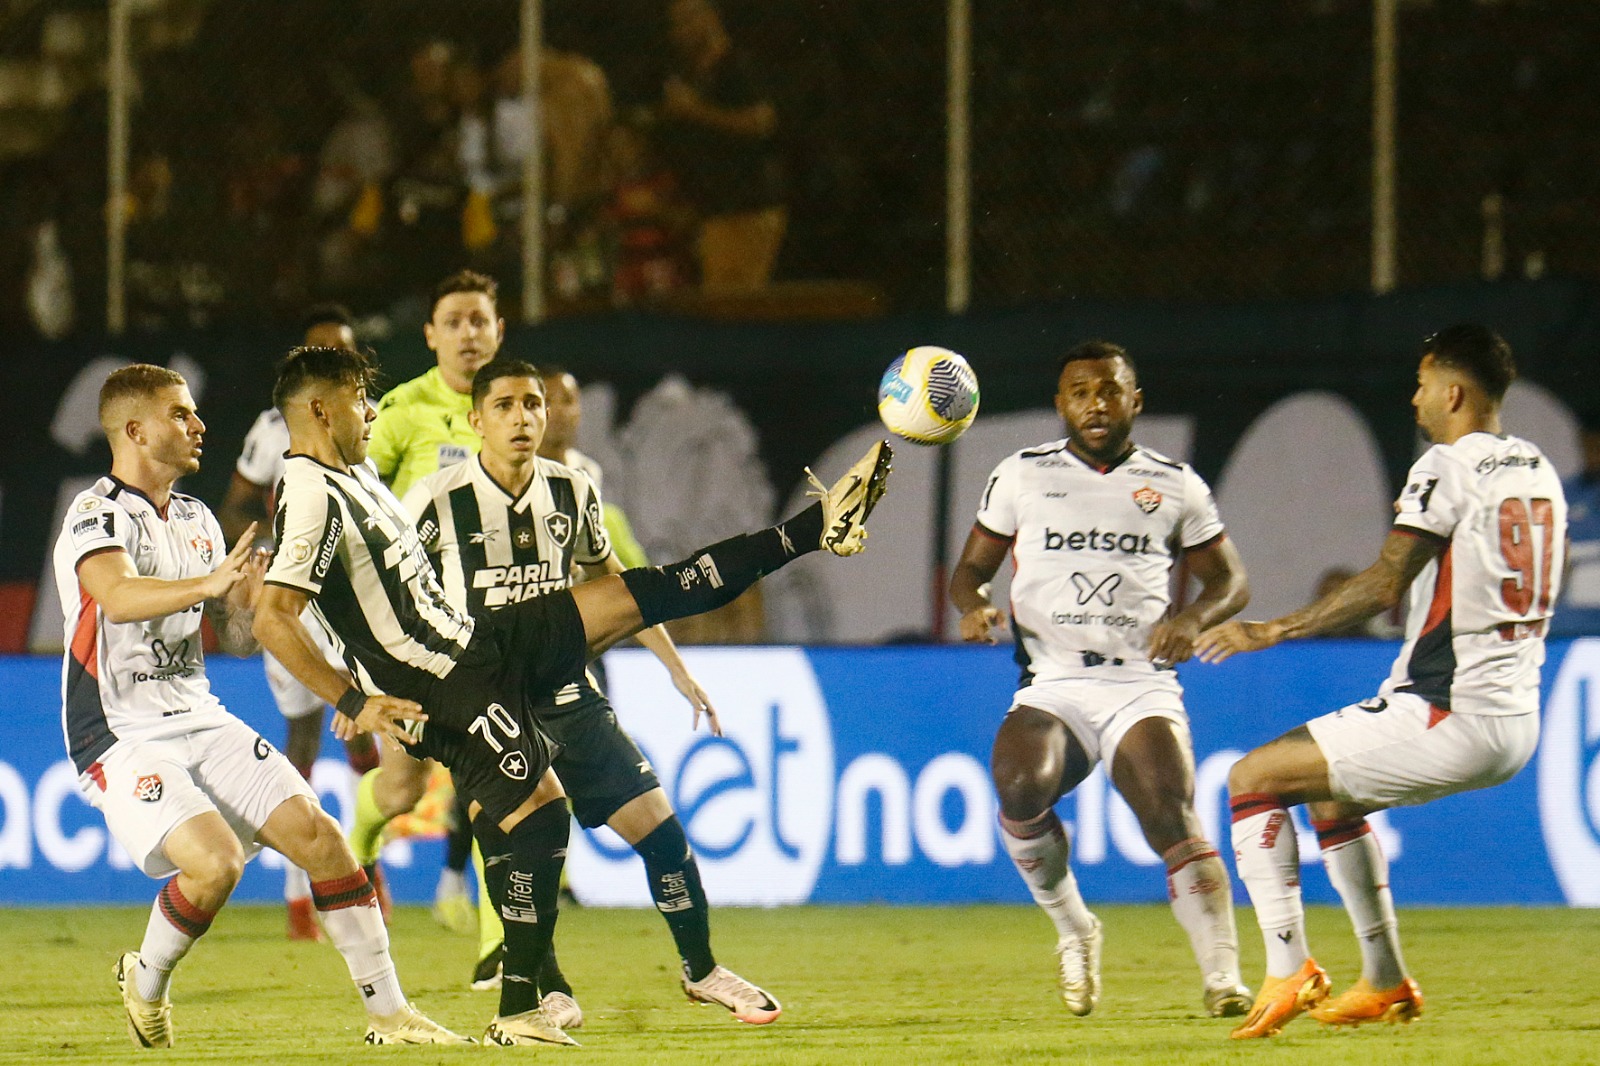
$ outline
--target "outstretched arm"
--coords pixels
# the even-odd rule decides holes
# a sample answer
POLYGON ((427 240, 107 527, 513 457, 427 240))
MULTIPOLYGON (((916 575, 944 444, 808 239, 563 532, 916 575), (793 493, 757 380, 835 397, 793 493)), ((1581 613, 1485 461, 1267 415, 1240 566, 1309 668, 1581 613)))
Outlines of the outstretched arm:
POLYGON ((1368 568, 1308 606, 1269 622, 1229 622, 1203 632, 1194 647, 1201 661, 1218 663, 1237 653, 1262 649, 1284 641, 1314 636, 1361 622, 1395 606, 1422 569, 1440 553, 1444 543, 1437 538, 1394 530, 1387 536, 1378 560, 1368 568))
MULTIPOLYGON (((236 583, 225 595, 206 601, 206 612, 211 621, 222 649, 230 654, 241 657, 255 654, 260 648, 253 634, 254 616, 270 555, 269 550, 257 548, 247 555, 244 566, 244 578, 236 583)), ((245 536, 255 528, 252 523, 240 539, 245 544, 245 536)))
MULTIPOLYGON (((328 664, 300 617, 311 598, 301 590, 270 584, 263 587, 255 613, 254 634, 264 648, 276 657, 297 679, 361 731, 383 735, 410 746, 417 739, 404 729, 405 721, 427 721, 418 703, 385 695, 367 696, 352 686, 346 676, 328 664)), ((341 732, 341 725, 336 719, 334 731, 344 739, 348 730, 341 732)))
POLYGON ((962 639, 967 642, 995 644, 1007 625, 1005 615, 990 601, 990 584, 1011 546, 1013 540, 999 537, 976 524, 969 535, 951 578, 949 593, 952 603, 961 611, 960 630, 962 639))
POLYGON ((1234 544, 1224 535, 1208 544, 1188 552, 1187 557, 1191 570, 1201 581, 1201 591, 1194 601, 1182 610, 1158 623, 1152 630, 1149 653, 1152 661, 1160 665, 1174 665, 1188 660, 1194 653, 1196 640, 1202 631, 1223 622, 1243 609, 1249 598, 1248 582, 1242 561, 1234 544))
POLYGON ((207 575, 185 579, 171 580, 140 575, 125 550, 101 551, 83 558, 77 568, 78 577, 84 591, 98 603, 106 619, 112 623, 143 622, 173 614, 225 595, 238 583, 245 580, 254 528, 253 523, 217 568, 207 575))
MULTIPOLYGON (((636 635, 641 645, 650 650, 666 668, 675 686, 693 708, 692 729, 698 729, 702 715, 706 717, 712 736, 722 736, 722 730, 717 713, 709 700, 709 696, 690 672, 664 625, 657 625, 640 630, 636 635)), ((625 568, 614 552, 601 563, 583 567, 591 577, 623 573, 625 568)))

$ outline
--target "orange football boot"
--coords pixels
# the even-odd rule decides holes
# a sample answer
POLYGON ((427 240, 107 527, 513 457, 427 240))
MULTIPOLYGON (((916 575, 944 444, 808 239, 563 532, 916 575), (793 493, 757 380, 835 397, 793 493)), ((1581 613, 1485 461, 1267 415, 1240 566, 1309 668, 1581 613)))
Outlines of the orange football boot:
POLYGON ((1285 979, 1264 978, 1261 989, 1249 1014, 1243 1023, 1229 1034, 1233 1040, 1271 1037, 1280 1032, 1283 1026, 1327 997, 1330 985, 1326 972, 1312 959, 1308 958, 1294 975, 1285 979))
POLYGON ((1408 1024, 1422 1014, 1424 1002, 1420 989, 1414 980, 1408 977, 1392 989, 1376 990, 1363 978, 1338 996, 1328 999, 1310 1009, 1310 1016, 1324 1025, 1353 1027, 1370 1022, 1387 1022, 1393 1024, 1408 1024))

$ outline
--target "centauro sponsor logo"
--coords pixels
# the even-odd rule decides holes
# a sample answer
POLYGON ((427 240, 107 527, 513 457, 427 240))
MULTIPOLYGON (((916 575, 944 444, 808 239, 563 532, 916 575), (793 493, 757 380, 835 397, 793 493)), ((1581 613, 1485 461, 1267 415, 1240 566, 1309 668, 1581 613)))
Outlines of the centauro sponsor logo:
POLYGON ((485 607, 495 607, 520 601, 566 587, 567 583, 565 575, 556 573, 554 564, 549 560, 518 566, 481 568, 473 571, 472 588, 485 590, 485 607))
POLYGON ((1101 531, 1097 528, 1086 531, 1058 532, 1046 527, 1043 547, 1045 551, 1066 550, 1083 550, 1113 552, 1132 555, 1149 553, 1153 550, 1151 535, 1145 534, 1109 531, 1101 531))

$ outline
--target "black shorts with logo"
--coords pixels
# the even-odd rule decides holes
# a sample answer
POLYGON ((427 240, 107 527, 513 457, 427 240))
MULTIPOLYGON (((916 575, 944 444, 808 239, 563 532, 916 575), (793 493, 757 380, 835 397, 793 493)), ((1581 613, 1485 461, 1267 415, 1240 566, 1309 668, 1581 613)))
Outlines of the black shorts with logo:
POLYGON ((449 675, 433 682, 419 700, 428 716, 419 743, 408 750, 412 756, 435 758, 451 770, 459 794, 478 803, 497 822, 516 810, 531 794, 555 757, 556 748, 540 729, 533 708, 549 704, 556 689, 582 673, 588 652, 582 621, 570 592, 561 591, 517 602, 481 620, 469 646, 449 675))
POLYGON ((603 824, 627 802, 660 786, 656 775, 634 740, 623 730, 606 698, 586 683, 580 685, 581 698, 575 703, 562 706, 545 706, 535 709, 541 729, 556 746, 553 766, 571 800, 574 815, 582 826, 593 829, 603 824))

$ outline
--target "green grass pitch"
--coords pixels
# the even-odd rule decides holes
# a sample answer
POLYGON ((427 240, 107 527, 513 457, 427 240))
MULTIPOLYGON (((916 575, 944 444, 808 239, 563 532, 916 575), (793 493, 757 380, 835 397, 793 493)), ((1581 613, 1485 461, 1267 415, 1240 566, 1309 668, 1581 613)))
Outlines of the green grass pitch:
MULTIPOLYGON (((784 1018, 769 1027, 745 1027, 717 1008, 690 1006, 677 988, 674 956, 663 924, 650 912, 566 909, 559 936, 563 964, 587 1013, 581 1049, 367 1048, 360 1045, 364 1017, 340 959, 328 945, 286 943, 277 907, 228 908, 174 978, 176 1049, 159 1054, 130 1046, 111 973, 117 953, 137 945, 147 912, 130 908, 1 911, 0 1063, 339 1063, 394 1059, 420 1064, 530 1055, 605 1064, 740 1064, 1105 1063, 1555 1064, 1600 1063, 1600 994, 1590 982, 1600 950, 1600 923, 1593 912, 1541 909, 1407 910, 1400 916, 1410 965, 1428 997, 1425 1016, 1411 1027, 1332 1032, 1301 1018, 1274 1041, 1229 1042, 1230 1021, 1202 1017, 1197 976, 1185 940, 1164 907, 1100 907, 1107 932, 1102 1003, 1091 1018, 1072 1018, 1054 997, 1052 938, 1044 917, 1031 907, 722 909, 712 916, 720 960, 771 990, 786 1005, 784 1018)), ((475 944, 435 926, 423 908, 400 908, 391 934, 406 991, 427 1013, 459 1031, 479 1035, 494 1009, 495 995, 465 990, 475 944)), ((1356 949, 1342 913, 1321 907, 1310 914, 1310 937, 1339 990, 1356 975, 1356 949)), ((1249 911, 1239 912, 1247 981, 1259 978, 1262 952, 1249 911)))

